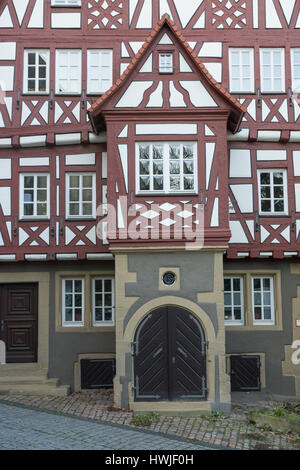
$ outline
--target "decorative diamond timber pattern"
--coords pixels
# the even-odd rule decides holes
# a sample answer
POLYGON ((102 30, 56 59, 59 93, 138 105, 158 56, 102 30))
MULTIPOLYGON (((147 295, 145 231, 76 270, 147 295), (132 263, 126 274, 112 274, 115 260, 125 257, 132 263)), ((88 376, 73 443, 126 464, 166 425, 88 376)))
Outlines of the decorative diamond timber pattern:
POLYGON ((247 12, 251 8, 249 0, 216 0, 211 3, 212 11, 212 25, 214 25, 216 29, 241 29, 247 26, 247 12))
POLYGON ((123 25, 124 21, 124 0, 89 0, 87 3, 87 11, 88 17, 87 21, 89 29, 97 30, 106 29, 119 29, 123 25))

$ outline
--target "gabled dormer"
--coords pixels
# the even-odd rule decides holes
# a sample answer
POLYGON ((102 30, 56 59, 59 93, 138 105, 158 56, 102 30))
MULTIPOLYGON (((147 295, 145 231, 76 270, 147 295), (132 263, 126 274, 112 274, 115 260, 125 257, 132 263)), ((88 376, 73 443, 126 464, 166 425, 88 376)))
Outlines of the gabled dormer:
MULTIPOLYGON (((173 231, 189 228, 205 224, 205 242, 211 245, 225 245, 230 237, 228 221, 227 142, 227 130, 237 132, 244 113, 243 107, 213 79, 169 18, 165 17, 160 21, 123 75, 88 111, 94 131, 107 130, 108 176, 108 202, 117 209, 118 229, 125 229, 132 223, 141 228, 158 231, 164 227, 172 227, 173 231), (200 222, 198 207, 204 208, 204 220, 200 222), (130 218, 128 214, 133 214, 133 208, 138 212, 130 218)), ((121 243, 129 242, 125 235, 121 243)), ((154 243, 161 241, 159 236, 154 243)))

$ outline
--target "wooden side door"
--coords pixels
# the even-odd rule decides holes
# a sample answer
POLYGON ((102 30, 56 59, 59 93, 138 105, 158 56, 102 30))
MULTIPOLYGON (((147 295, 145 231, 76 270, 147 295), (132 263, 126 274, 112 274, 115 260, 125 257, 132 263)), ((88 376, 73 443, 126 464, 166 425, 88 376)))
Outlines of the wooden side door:
POLYGON ((26 363, 37 362, 37 348, 38 326, 38 284, 7 284, 5 285, 0 285, 0 338, 6 343, 6 363, 26 363))
POLYGON ((169 341, 171 345, 170 368, 170 393, 169 400, 202 400, 206 398, 206 345, 204 333, 200 324, 196 318, 187 311, 174 307, 168 307, 169 341))

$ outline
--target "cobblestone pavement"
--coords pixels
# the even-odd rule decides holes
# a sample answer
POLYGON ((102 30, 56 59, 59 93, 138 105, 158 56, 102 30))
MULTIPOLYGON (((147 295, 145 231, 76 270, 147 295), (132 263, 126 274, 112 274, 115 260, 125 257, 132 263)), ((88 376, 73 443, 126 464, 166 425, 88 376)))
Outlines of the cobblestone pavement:
MULTIPOLYGON (((149 438, 152 447, 143 447, 143 449, 153 449, 154 442, 156 435, 159 440, 164 436, 171 438, 182 438, 185 442, 179 442, 179 449, 193 449, 187 445, 194 445, 198 442, 200 446, 216 446, 221 448, 250 450, 279 449, 295 449, 300 450, 300 435, 276 433, 249 424, 247 419, 248 415, 247 407, 243 404, 235 407, 230 417, 217 413, 207 416, 186 418, 182 417, 167 417, 161 416, 158 421, 145 428, 153 433, 149 438)), ((12 404, 21 404, 34 409, 53 411, 64 415, 64 419, 70 415, 76 417, 88 418, 92 420, 120 425, 127 431, 135 431, 139 429, 133 424, 133 413, 113 408, 112 391, 95 391, 75 393, 66 397, 45 397, 14 395, 0 395, 0 405, 2 410, 1 402, 12 404)), ((134 442, 142 443, 150 442, 140 437, 139 441, 124 439, 124 448, 133 449, 134 442)), ((24 412, 23 408, 11 408, 15 410, 16 416, 24 412)), ((0 449, 2 444, 0 436, 0 449)), ((169 440, 167 445, 172 445, 169 440)), ((80 425, 85 427, 86 423, 80 425)), ((94 431, 90 431, 92 436, 94 431)))
POLYGON ((181 450, 209 450, 208 446, 172 439, 144 431, 138 431, 126 428, 84 419, 65 416, 61 416, 56 413, 24 408, 19 406, 11 406, 1 403, 0 408, 0 450, 7 450, 181 450))

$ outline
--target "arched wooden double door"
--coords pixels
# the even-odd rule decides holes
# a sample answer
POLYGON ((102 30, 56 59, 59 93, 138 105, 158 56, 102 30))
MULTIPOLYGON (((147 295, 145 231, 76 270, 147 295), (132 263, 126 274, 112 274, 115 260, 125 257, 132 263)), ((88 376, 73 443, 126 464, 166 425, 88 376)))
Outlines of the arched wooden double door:
POLYGON ((135 338, 134 374, 135 378, 135 401, 192 400, 206 400, 206 347, 205 336, 200 323, 190 312, 174 306, 164 306, 153 311, 142 321, 137 330, 135 338))

